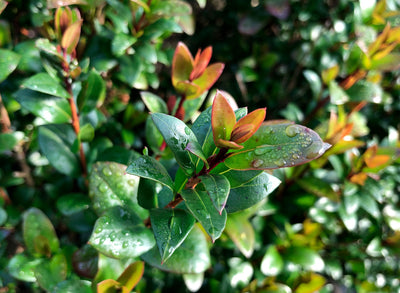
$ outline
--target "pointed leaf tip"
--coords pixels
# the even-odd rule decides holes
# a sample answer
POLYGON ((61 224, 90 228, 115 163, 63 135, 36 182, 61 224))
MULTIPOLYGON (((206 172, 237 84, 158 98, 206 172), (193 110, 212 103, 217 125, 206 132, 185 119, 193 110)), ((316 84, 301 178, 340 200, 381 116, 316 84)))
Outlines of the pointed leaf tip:
POLYGON ((217 91, 216 95, 213 102, 211 117, 212 125, 213 136, 215 143, 220 139, 225 140, 229 140, 233 129, 235 125, 236 121, 235 114, 227 99, 223 95, 220 91, 217 91))

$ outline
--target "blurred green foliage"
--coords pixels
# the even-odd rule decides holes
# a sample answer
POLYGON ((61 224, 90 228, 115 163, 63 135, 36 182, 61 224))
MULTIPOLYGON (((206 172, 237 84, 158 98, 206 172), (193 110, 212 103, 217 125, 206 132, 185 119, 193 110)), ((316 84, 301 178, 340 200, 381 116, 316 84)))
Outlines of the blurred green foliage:
MULTIPOLYGON (((399 148, 400 76, 400 5, 395 0, 328 0, 324 1, 270 0, 205 0, 201 1, 155 0, 62 0, 0 1, 0 162, 0 292, 131 292, 188 292, 396 292, 400 290, 399 264, 400 226, 399 188, 400 184, 399 148), (149 250, 155 243, 146 225, 148 207, 165 206, 172 200, 172 194, 164 185, 124 174, 127 165, 139 157, 141 153, 154 155, 170 173, 175 173, 172 150, 163 146, 163 138, 151 120, 148 111, 174 114, 189 124, 212 103, 213 90, 183 104, 184 112, 177 111, 183 98, 177 94, 171 81, 171 69, 174 51, 179 40, 187 44, 191 52, 212 46, 212 61, 225 63, 224 71, 214 86, 232 95, 238 105, 254 109, 267 106, 267 119, 286 119, 312 128, 332 147, 321 157, 304 165, 268 171, 265 176, 275 175, 283 182, 267 199, 245 210, 228 214, 225 229, 214 244, 198 224, 189 232, 181 250, 162 265, 157 250, 149 250), (102 233, 107 233, 106 242, 113 237, 113 231, 124 249, 102 249, 102 233), (124 245, 133 231, 141 236, 134 244, 124 245)), ((175 185, 184 176, 177 172, 175 185)), ((154 220, 165 215, 152 214, 154 220)), ((231 173, 231 183, 237 178, 231 173)))

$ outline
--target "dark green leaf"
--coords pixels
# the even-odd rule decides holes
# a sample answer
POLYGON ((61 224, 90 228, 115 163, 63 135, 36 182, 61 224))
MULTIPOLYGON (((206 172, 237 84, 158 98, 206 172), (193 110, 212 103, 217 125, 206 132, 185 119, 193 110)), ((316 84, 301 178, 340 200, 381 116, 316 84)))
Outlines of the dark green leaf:
POLYGON ((50 95, 67 99, 71 97, 71 96, 59 82, 51 77, 48 73, 39 73, 24 81, 23 86, 34 91, 44 93, 50 95))
POLYGON ((86 194, 80 193, 74 193, 72 194, 64 195, 58 199, 56 204, 58 209, 62 214, 66 216, 70 216, 76 213, 80 212, 89 208, 90 206, 90 201, 86 194))
POLYGON ((118 33, 113 39, 111 45, 111 49, 112 53, 116 56, 121 56, 125 54, 127 49, 129 49, 137 40, 138 39, 134 37, 123 33, 118 33))
POLYGON ((124 165, 112 162, 98 162, 92 166, 92 170, 89 176, 89 195, 93 202, 93 209, 100 215, 112 207, 119 206, 129 209, 144 219, 148 216, 148 212, 140 207, 137 202, 137 194, 139 179, 138 177, 125 173, 126 166, 124 165))
POLYGON ((55 168, 60 172, 67 175, 77 177, 80 175, 80 165, 77 157, 71 150, 76 137, 71 125, 57 124, 45 125, 39 127, 39 135, 38 139, 40 148, 54 168, 55 168))
POLYGON ((126 170, 127 173, 145 178, 156 181, 166 186, 172 190, 174 190, 174 185, 172 180, 164 166, 160 162, 153 158, 149 156, 141 156, 130 163, 126 170))
POLYGON ((247 218, 247 215, 240 213, 235 213, 228 216, 225 230, 236 246, 245 257, 250 258, 253 254, 255 242, 255 234, 254 230, 252 226, 247 218))
POLYGON ((230 185, 228 180, 225 176, 216 174, 212 174, 208 175, 204 175, 199 177, 209 195, 214 206, 220 214, 225 206, 229 193, 230 189, 230 185))
POLYGON ((186 205, 190 211, 194 216, 202 225, 206 232, 209 234, 213 241, 219 238, 225 227, 227 216, 226 212, 224 209, 221 214, 217 211, 212 202, 207 192, 191 189, 186 189, 181 192, 182 197, 185 201, 186 205))
POLYGON ((280 180, 273 176, 266 173, 262 173, 251 181, 242 184, 235 187, 231 187, 231 189, 225 209, 229 213, 231 213, 249 208, 250 207, 259 202, 266 197, 279 186, 280 180))
POLYGON ((48 218, 43 212, 36 208, 31 208, 23 214, 23 233, 24 241, 28 251, 33 255, 48 256, 55 252, 59 249, 59 241, 56 234, 53 226, 51 222, 48 218))
POLYGON ((149 250, 156 244, 152 233, 149 229, 145 227, 141 219, 129 211, 118 206, 116 206, 109 209, 96 221, 89 243, 100 252, 108 256, 115 258, 131 258, 139 256, 149 250))
MULTIPOLYGON (((187 145, 186 150, 187 150, 193 155, 198 158, 198 159, 195 158, 191 161, 200 162, 197 160, 200 159, 207 167, 207 168, 209 167, 207 159, 204 154, 201 147, 197 141, 193 142, 189 142, 187 145)), ((198 169, 198 165, 196 165, 196 170, 198 169)))
POLYGON ((164 100, 158 96, 150 92, 142 91, 140 94, 143 101, 151 113, 163 113, 167 114, 168 113, 168 109, 166 104, 164 100))
POLYGON ((83 142, 88 142, 92 141, 95 135, 94 131, 95 131, 93 127, 90 123, 83 125, 80 129, 79 135, 79 139, 83 142))
POLYGON ((142 256, 143 260, 153 266, 165 271, 181 274, 192 274, 201 273, 208 269, 211 263, 207 241, 203 233, 200 228, 195 226, 181 245, 168 260, 163 263, 162 262, 158 248, 154 248, 142 256))
POLYGON ((21 56, 18 54, 12 51, 4 49, 0 49, 0 83, 5 80, 8 76, 10 74, 15 70, 20 60, 21 56))
POLYGON ((98 106, 102 104, 105 98, 106 91, 106 87, 105 82, 98 72, 97 73, 93 68, 90 72, 86 80, 82 82, 82 88, 78 96, 77 101, 78 106, 80 110, 84 113, 88 113, 93 110, 98 106))
POLYGON ((351 87, 346 92, 352 102, 357 102, 366 101, 374 103, 382 103, 384 98, 384 92, 380 84, 375 83, 365 80, 360 80, 351 87))
POLYGON ((165 141, 172 151, 178 163, 184 171, 190 175, 194 172, 194 167, 191 160, 189 153, 186 149, 189 142, 196 143, 197 139, 191 129, 187 126, 180 120, 172 116, 160 113, 155 113, 151 116, 156 126, 163 136, 165 141))
POLYGON ((243 144, 244 148, 233 152, 224 162, 229 168, 241 170, 262 169, 271 169, 294 166, 305 163, 309 161, 317 158, 323 154, 330 146, 322 141, 318 134, 310 129, 300 125, 290 124, 263 124, 254 135, 243 144))
POLYGON ((0 136, 0 152, 7 151, 11 151, 24 137, 24 133, 22 132, 14 132, 12 133, 1 133, 0 136))
POLYGON ((151 223, 159 250, 162 262, 164 262, 169 259, 176 249, 180 246, 194 226, 195 220, 192 216, 183 210, 177 209, 152 209, 150 212, 151 223))
POLYGON ((154 153, 159 154, 163 153, 160 149, 161 146, 164 140, 161 134, 158 130, 150 116, 149 116, 146 121, 145 132, 146 140, 148 144, 148 145, 154 153))
POLYGON ((67 274, 67 262, 65 256, 61 254, 54 255, 50 260, 44 260, 40 266, 35 267, 35 274, 37 281, 41 288, 45 289, 47 291, 52 291, 55 286, 66 278, 67 274))
POLYGON ((276 247, 271 245, 272 246, 269 246, 262 260, 260 269, 263 274, 267 276, 275 276, 277 275, 282 271, 284 264, 283 260, 276 247))
POLYGON ((119 58, 120 73, 116 75, 121 81, 132 87, 134 87, 137 80, 141 71, 142 65, 140 60, 138 56, 134 55, 124 55, 119 58))
POLYGON ((333 201, 338 202, 339 200, 339 194, 333 190, 333 189, 330 184, 326 182, 321 179, 314 177, 306 177, 296 181, 303 189, 317 196, 321 197, 325 197, 333 201))
POLYGON ((79 250, 75 251, 72 257, 72 262, 75 272, 79 275, 88 278, 92 278, 97 274, 98 268, 99 254, 97 250, 90 245, 86 244, 86 245, 82 246, 79 250))
POLYGON ((14 95, 15 99, 20 103, 22 107, 37 116, 40 117, 49 123, 69 123, 71 120, 71 111, 67 100, 49 95, 33 91, 29 89, 22 89, 17 91, 14 95))

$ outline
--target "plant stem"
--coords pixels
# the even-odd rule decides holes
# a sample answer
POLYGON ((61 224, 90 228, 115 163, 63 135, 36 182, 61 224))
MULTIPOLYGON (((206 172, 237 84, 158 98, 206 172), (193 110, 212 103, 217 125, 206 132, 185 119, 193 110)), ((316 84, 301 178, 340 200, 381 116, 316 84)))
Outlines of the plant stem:
POLYGON ((2 98, 0 93, 0 116, 1 132, 3 133, 7 133, 11 132, 11 124, 9 116, 7 111, 2 101, 2 98))

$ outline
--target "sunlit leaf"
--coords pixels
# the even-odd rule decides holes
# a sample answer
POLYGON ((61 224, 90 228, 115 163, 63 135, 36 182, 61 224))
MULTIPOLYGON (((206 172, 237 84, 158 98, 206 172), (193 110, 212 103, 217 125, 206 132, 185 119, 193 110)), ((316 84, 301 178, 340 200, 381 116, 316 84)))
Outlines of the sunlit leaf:
POLYGON ((261 125, 265 118, 266 112, 266 108, 258 109, 250 113, 244 117, 239 120, 235 125, 231 135, 231 140, 237 143, 243 143, 255 133, 261 125))
POLYGON ((269 246, 264 256, 263 257, 260 268, 262 273, 267 276, 275 276, 279 274, 282 271, 284 264, 282 257, 275 246, 269 246))
POLYGON ((52 78, 49 74, 45 73, 39 73, 24 81, 23 86, 34 91, 36 91, 50 95, 58 97, 66 98, 66 99, 70 98, 70 95, 62 85, 56 80, 52 78))
POLYGON ((225 206, 229 194, 230 186, 228 179, 224 175, 210 174, 208 175, 200 176, 199 178, 204 186, 205 189, 209 195, 214 206, 220 214, 225 206))
POLYGON ((144 272, 144 263, 140 261, 138 261, 129 265, 119 277, 117 281, 126 288, 128 292, 131 292, 134 287, 138 284, 141 279, 144 272))
POLYGON ((229 236, 243 255, 249 259, 252 255, 254 250, 255 240, 255 232, 246 215, 242 213, 235 213, 228 216, 225 231, 229 236))
POLYGON ((223 94, 218 91, 214 99, 212 109, 211 118, 212 128, 214 141, 217 145, 217 141, 220 139, 229 141, 231 134, 236 122, 235 114, 233 110, 229 104, 227 100, 223 95, 223 94))
MULTIPOLYGON (((0 49, 0 83, 7 78, 9 74, 10 74, 16 69, 21 58, 22 57, 18 54, 12 51, 4 49, 0 49)), ((1 2, 0 4, 0 11, 1 9, 1 2)))
POLYGON ((79 41, 80 35, 81 33, 82 21, 76 21, 76 22, 72 24, 68 27, 64 33, 62 38, 61 43, 62 48, 64 48, 68 54, 71 54, 75 49, 79 41))
POLYGON ((190 73, 193 69, 193 58, 189 50, 183 42, 179 42, 176 48, 173 59, 172 64, 172 82, 174 87, 176 87, 179 81, 184 81, 189 80, 190 73))

